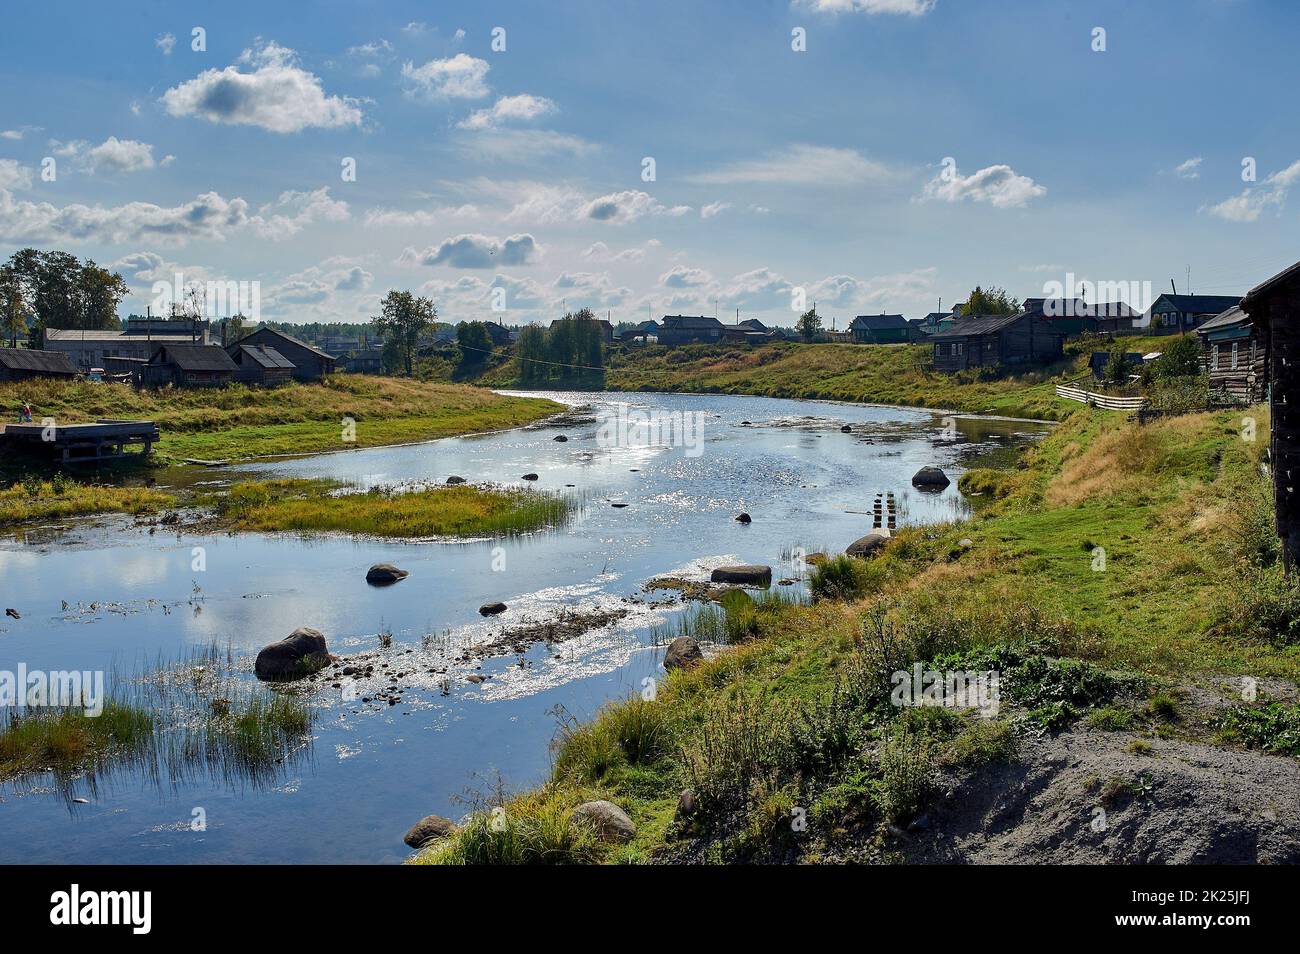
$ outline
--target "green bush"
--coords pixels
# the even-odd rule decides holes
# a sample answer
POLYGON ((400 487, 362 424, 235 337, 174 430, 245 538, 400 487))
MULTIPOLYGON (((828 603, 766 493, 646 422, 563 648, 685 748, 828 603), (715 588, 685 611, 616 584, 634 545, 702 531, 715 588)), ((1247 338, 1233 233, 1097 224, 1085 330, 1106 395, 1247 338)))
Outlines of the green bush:
POLYGON ((810 591, 815 599, 842 600, 853 600, 867 595, 876 588, 879 574, 873 571, 871 565, 866 561, 842 554, 828 559, 813 569, 809 583, 810 591))
POLYGON ((887 819, 896 823, 906 823, 919 813, 932 789, 932 780, 930 764, 931 747, 928 739, 900 724, 885 733, 879 757, 881 776, 877 796, 877 802, 881 812, 887 819))

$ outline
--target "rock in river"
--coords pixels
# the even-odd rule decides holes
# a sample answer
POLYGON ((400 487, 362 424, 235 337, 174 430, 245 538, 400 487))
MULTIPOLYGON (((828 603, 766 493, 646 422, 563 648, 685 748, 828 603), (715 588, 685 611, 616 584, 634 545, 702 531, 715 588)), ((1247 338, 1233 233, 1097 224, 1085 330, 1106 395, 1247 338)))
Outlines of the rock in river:
POLYGON ((255 671, 258 677, 264 679, 289 679, 304 676, 327 664, 330 660, 325 638, 319 631, 306 627, 300 627, 287 637, 262 649, 256 658, 255 671))
POLYGON ((507 607, 503 602, 492 602, 481 605, 479 609, 480 614, 484 616, 496 615, 506 611, 507 607))
POLYGON ((603 841, 629 841, 635 836, 636 826, 621 808, 611 802, 604 800, 585 802, 572 812, 571 820, 580 824, 588 824, 592 826, 603 841))
POLYGON ((770 584, 772 575, 771 567, 764 565, 734 565, 718 567, 711 572, 711 582, 747 585, 765 586, 770 584))
POLYGON ((451 475, 446 480, 446 485, 457 485, 466 483, 466 479, 457 475, 451 475))
POLYGON ((912 477, 912 484, 921 490, 942 490, 950 484, 950 480, 940 468, 932 466, 924 466, 912 477))
POLYGON ((692 637, 682 636, 675 639, 670 643, 665 654, 663 665, 666 669, 687 668, 701 661, 703 657, 699 642, 692 637))
POLYGON ((534 473, 525 473, 522 478, 524 480, 531 481, 535 481, 539 479, 538 474, 534 473))
POLYGON ((403 840, 410 848, 419 849, 433 841, 450 836, 456 831, 456 825, 449 820, 437 815, 429 815, 417 822, 406 834, 403 840))
POLYGON ((389 585, 397 582, 405 578, 409 575, 408 571, 400 569, 391 564, 385 563, 372 565, 367 572, 366 578, 367 582, 373 585, 389 585))
POLYGON ((886 544, 892 536, 891 531, 885 528, 877 528, 855 541, 846 548, 846 552, 849 556, 863 558, 872 556, 886 544))
POLYGON ((734 518, 737 523, 748 524, 752 522, 751 516, 746 512, 743 511, 734 518))
POLYGON ((553 439, 554 442, 567 442, 568 440, 567 436, 563 435, 556 435, 553 439))

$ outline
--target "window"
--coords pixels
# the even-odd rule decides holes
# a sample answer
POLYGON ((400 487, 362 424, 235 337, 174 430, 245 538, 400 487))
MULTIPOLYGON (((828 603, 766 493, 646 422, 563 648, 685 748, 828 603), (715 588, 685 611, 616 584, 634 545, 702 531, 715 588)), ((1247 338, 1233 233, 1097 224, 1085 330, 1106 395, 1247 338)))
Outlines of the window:
POLYGON ((954 356, 960 356, 963 352, 963 343, 959 342, 955 342, 952 346, 954 356))
POLYGON ((1212 346, 1210 369, 1212 370, 1220 370, 1220 351, 1218 343, 1212 346))
POLYGON ((1231 364, 1230 366, 1232 370, 1238 370, 1239 350, 1238 342, 1233 342, 1231 350, 1231 364))

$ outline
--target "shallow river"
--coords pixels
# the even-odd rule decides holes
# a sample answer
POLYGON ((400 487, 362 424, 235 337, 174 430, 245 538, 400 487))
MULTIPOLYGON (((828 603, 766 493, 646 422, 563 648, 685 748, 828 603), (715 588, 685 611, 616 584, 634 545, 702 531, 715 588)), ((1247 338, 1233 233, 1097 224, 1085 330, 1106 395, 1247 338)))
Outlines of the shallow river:
MULTIPOLYGON (((946 419, 927 411, 745 397, 641 394, 554 394, 563 403, 702 414, 702 443, 695 446, 602 446, 595 423, 549 426, 393 448, 369 449, 237 468, 242 474, 333 477, 363 485, 463 477, 520 486, 523 473, 536 472, 540 489, 573 495, 579 506, 566 526, 507 540, 412 543, 267 535, 199 536, 141 529, 125 518, 102 520, 0 541, 0 603, 23 614, 0 625, 0 668, 132 671, 213 644, 234 649, 246 670, 258 649, 303 625, 321 629, 336 654, 378 651, 395 666, 427 673, 402 680, 400 705, 347 703, 327 687, 316 696, 314 742, 267 784, 198 777, 161 784, 132 770, 118 771, 70 794, 39 778, 0 789, 0 862, 298 862, 398 862, 409 856, 401 835, 424 814, 462 815, 472 794, 536 784, 548 771, 557 705, 580 719, 664 673, 651 630, 672 622, 680 607, 648 604, 641 583, 667 573, 703 576, 720 562, 770 563, 776 579, 793 575, 792 551, 840 550, 870 529, 873 497, 890 490, 898 496, 900 526, 952 519, 969 512, 955 485, 962 470, 1042 436, 1044 425, 973 418, 946 419), (490 640, 506 627, 547 619, 568 608, 630 610, 619 623, 563 643, 467 664, 454 662, 462 647, 490 640), (920 494, 909 485, 912 474, 927 463, 944 467, 954 484, 941 494, 920 494), (387 561, 411 571, 408 580, 384 589, 366 585, 365 569, 387 561), (505 615, 483 619, 477 607, 495 599, 509 604, 505 615), (196 808, 206 816, 206 831, 190 830, 196 808), (194 572, 194 547, 203 547, 206 569, 194 572), (748 526, 733 521, 741 509, 754 517, 748 526), (465 680, 468 673, 490 676, 479 686, 465 680), (380 650, 381 634, 392 634, 392 647, 380 650)), ((231 470, 189 471, 159 481, 230 480, 231 470)))

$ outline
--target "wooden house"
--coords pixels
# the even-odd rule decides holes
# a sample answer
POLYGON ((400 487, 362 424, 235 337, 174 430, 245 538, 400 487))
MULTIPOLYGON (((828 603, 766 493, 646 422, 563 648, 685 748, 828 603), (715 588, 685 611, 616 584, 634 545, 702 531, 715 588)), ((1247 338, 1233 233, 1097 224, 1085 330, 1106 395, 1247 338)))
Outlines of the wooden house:
POLYGON ((939 371, 953 372, 968 368, 1048 362, 1061 358, 1065 335, 1049 322, 1025 312, 1012 315, 989 315, 958 318, 950 329, 937 331, 927 339, 933 349, 934 368, 939 371))
POLYGON ((1239 305, 1249 317, 1265 350, 1270 412, 1270 461, 1273 477, 1276 530, 1282 541, 1284 563, 1289 571, 1300 561, 1300 475, 1300 263, 1296 263, 1248 292, 1239 305))
POLYGON ((294 365, 292 375, 298 381, 317 381, 335 370, 336 358, 322 350, 281 331, 267 327, 262 327, 239 340, 236 344, 258 345, 271 348, 290 361, 294 365))
POLYGON ((78 376, 78 370, 73 366, 66 353, 53 351, 12 348, 0 348, 0 381, 10 382, 28 380, 34 378, 59 378, 70 379, 78 376))
POLYGON ((696 343, 716 343, 722 339, 724 331, 722 323, 716 317, 676 315, 663 317, 660 323, 659 340, 660 344, 673 345, 696 343))
POLYGON ((907 343, 916 339, 917 333, 901 314, 894 315, 882 313, 878 315, 857 315, 850 324, 848 330, 854 342, 862 344, 886 344, 907 343))
POLYGON ((207 387, 223 385, 232 382, 238 367, 227 352, 216 344, 170 343, 158 346, 141 370, 141 383, 147 387, 159 387, 169 385, 180 387, 207 387))
POLYGON ((1148 331, 1152 334, 1173 334, 1193 330, 1213 317, 1238 304, 1240 300, 1236 295, 1187 295, 1167 293, 1156 298, 1149 310, 1150 321, 1148 331))
POLYGON ((233 379, 239 382, 267 386, 287 383, 293 379, 294 364, 274 348, 266 345, 248 344, 246 340, 227 347, 227 352, 238 367, 233 379))
POLYGON ((1196 328, 1196 333, 1202 344, 1202 359, 1211 392, 1240 404, 1253 404, 1264 400, 1268 378, 1265 353, 1261 340, 1249 316, 1238 306, 1234 306, 1196 328))

